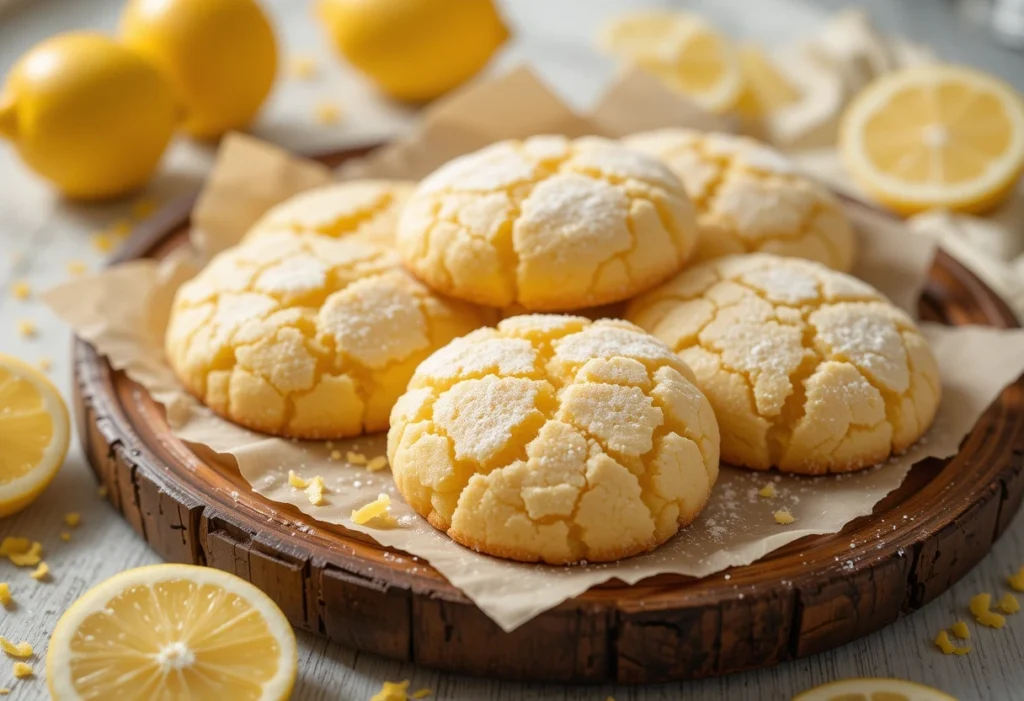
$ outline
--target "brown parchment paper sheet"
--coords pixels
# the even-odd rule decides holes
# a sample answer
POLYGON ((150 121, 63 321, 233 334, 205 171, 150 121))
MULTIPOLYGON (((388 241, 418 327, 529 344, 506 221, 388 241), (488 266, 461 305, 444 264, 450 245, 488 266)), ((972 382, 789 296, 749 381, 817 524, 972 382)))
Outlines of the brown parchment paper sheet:
MULTIPOLYGON (((664 572, 701 577, 731 566, 746 564, 805 535, 837 532, 852 519, 870 513, 878 501, 900 484, 912 465, 924 457, 947 457, 1003 387, 1024 372, 1024 332, 923 325, 939 360, 945 395, 934 428, 908 453, 880 467, 845 476, 809 479, 724 468, 706 509, 695 523, 653 553, 610 564, 555 567, 514 563, 474 553, 455 544, 410 510, 394 487, 388 470, 371 473, 363 467, 332 460, 326 443, 285 441, 249 431, 213 415, 180 387, 162 355, 163 332, 174 290, 214 253, 234 244, 259 214, 274 203, 332 178, 327 169, 245 136, 231 136, 224 142, 217 164, 195 210, 193 242, 161 262, 146 260, 127 263, 51 291, 45 299, 76 331, 166 407, 173 432, 183 440, 231 456, 254 490, 270 500, 292 504, 316 519, 368 534, 378 542, 427 560, 505 630, 512 630, 540 613, 612 577, 630 583, 664 572), (391 495, 396 528, 375 528, 351 524, 350 513, 382 493, 391 495), (289 468, 306 477, 323 476, 328 489, 326 506, 312 507, 304 493, 288 485, 289 468), (787 507, 798 520, 788 527, 775 524, 773 512, 787 507), (771 480, 778 495, 771 499, 757 497, 757 490, 771 480)), ((645 78, 626 74, 588 118, 573 113, 526 69, 464 89, 428 110, 420 130, 342 168, 337 177, 421 177, 449 158, 498 139, 540 133, 601 133, 612 136, 663 125, 719 126, 710 118, 645 78)), ((934 254, 934 243, 866 207, 849 206, 860 237, 860 264, 855 272, 912 314, 934 254)), ((343 456, 351 449, 371 457, 385 453, 383 434, 333 443, 343 456)))

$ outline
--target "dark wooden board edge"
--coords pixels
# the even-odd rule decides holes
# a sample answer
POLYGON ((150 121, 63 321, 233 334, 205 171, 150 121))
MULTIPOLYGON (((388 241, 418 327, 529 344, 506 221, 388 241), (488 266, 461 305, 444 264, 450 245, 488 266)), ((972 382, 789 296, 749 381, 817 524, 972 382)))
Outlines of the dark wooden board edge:
MULTIPOLYGON (((536 618, 507 635, 457 591, 425 567, 419 576, 382 572, 373 547, 358 543, 344 555, 297 539, 284 546, 243 509, 192 491, 137 435, 118 389, 131 384, 83 342, 75 341, 75 402, 79 433, 86 452, 113 505, 148 543, 167 560, 205 564, 238 574, 269 592, 296 626, 368 652, 451 671, 521 680, 644 683, 693 678, 756 668, 824 651, 876 630, 933 599, 980 561, 1020 507, 1024 486, 1024 378, 1006 390, 966 440, 957 468, 979 473, 973 489, 889 542, 881 552, 868 542, 848 552, 858 565, 849 572, 837 566, 810 572, 800 566, 801 552, 829 535, 801 540, 763 560, 778 572, 773 586, 746 580, 757 565, 731 570, 731 585, 719 574, 700 581, 719 594, 694 591, 695 581, 667 575, 631 587, 601 586, 536 618)), ((934 316, 953 308, 949 322, 1017 326, 1010 309, 967 270, 940 251, 935 271, 939 283, 928 288, 934 316), (962 310, 946 295, 953 288, 976 305, 962 310)), ((191 198, 162 211, 125 246, 119 260, 151 253, 167 233, 187 222, 191 198)), ((912 472, 929 471, 933 480, 950 467, 939 460, 912 472)), ((870 516, 843 530, 843 539, 870 528, 870 516)), ((297 518, 288 514, 273 524, 295 527, 297 518)), ((922 507, 929 497, 926 490, 919 494, 922 507)))

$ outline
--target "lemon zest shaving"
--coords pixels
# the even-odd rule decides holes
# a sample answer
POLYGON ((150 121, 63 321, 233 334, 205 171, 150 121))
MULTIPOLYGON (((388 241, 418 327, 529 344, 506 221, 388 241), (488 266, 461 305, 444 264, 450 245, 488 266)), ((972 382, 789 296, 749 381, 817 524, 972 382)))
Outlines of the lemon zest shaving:
POLYGON ((21 552, 11 552, 7 555, 9 560, 17 566, 21 567, 38 565, 41 560, 42 552, 42 544, 36 541, 31 543, 29 548, 21 552))
POLYGON ((372 520, 376 519, 384 525, 392 526, 395 525, 395 521, 390 514, 390 497, 386 494, 380 494, 375 501, 369 503, 358 509, 353 509, 351 516, 352 522, 358 525, 363 525, 372 520))
POLYGON ((37 581, 42 581, 49 576, 49 566, 42 560, 38 565, 35 570, 32 571, 29 576, 37 581))
POLYGON ((1013 614, 1019 612, 1021 607, 1014 594, 1007 593, 1000 601, 997 607, 1006 614, 1013 614))
POLYGON ((352 451, 348 451, 346 456, 346 460, 350 463, 354 465, 362 465, 367 464, 368 460, 364 454, 352 451))
POLYGON ((967 624, 963 621, 958 621, 953 624, 952 629, 954 636, 961 639, 968 639, 971 637, 967 624))
POLYGON ((16 281, 12 286, 12 296, 18 300, 27 300, 31 295, 31 286, 25 281, 16 281))
POLYGON ((5 606, 9 606, 13 600, 10 590, 9 584, 5 582, 0 582, 0 605, 5 606))
POLYGON ((69 512, 64 517, 64 521, 66 525, 73 528, 78 526, 81 521, 81 517, 79 513, 75 512, 69 512))
POLYGON ((33 676, 34 672, 31 666, 22 662, 18 662, 13 665, 13 673, 16 678, 20 679, 33 676))
POLYGON ((26 658, 32 656, 33 652, 32 646, 29 642, 13 643, 7 638, 0 636, 0 650, 12 657, 21 658, 26 658))
POLYGON ((970 651, 971 647, 958 647, 952 643, 946 630, 942 630, 937 636, 934 642, 945 655, 963 655, 970 651))
POLYGON ((991 600, 991 594, 987 593, 980 593, 970 600, 969 608, 979 624, 997 629, 1001 629, 1005 624, 1005 617, 990 610, 991 600))
POLYGON ((34 337, 38 334, 38 330, 35 324, 30 320, 23 319, 17 321, 17 330, 20 335, 25 338, 30 338, 34 337))
POLYGON ((759 490, 758 494, 762 497, 767 498, 771 498, 776 496, 776 492, 773 484, 767 484, 759 490))
POLYGON ((1008 580, 1010 587, 1019 592, 1024 592, 1024 566, 1022 566, 1017 573, 1010 576, 1008 580))

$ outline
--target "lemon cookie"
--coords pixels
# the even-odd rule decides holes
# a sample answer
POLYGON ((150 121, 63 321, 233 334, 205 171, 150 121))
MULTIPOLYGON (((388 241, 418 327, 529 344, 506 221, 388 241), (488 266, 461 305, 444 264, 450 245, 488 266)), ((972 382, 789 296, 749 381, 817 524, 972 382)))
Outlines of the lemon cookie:
POLYGON ((419 362, 439 347, 481 325, 481 313, 468 305, 440 298, 402 270, 395 255, 365 243, 311 235, 267 234, 220 253, 204 270, 177 290, 164 343, 170 364, 186 388, 217 413, 243 426, 267 433, 298 438, 338 438, 387 429, 389 412, 419 362))
POLYGON ((397 246, 408 268, 433 288, 465 300, 494 307, 518 305, 531 311, 570 310, 623 300, 653 286, 678 270, 689 259, 696 242, 696 227, 693 210, 678 179, 658 160, 604 139, 589 137, 573 140, 558 136, 537 136, 521 141, 503 141, 449 162, 422 181, 409 200, 399 220, 397 246))
POLYGON ((764 254, 720 258, 688 269, 660 287, 631 302, 626 317, 666 342, 692 367, 699 385, 712 403, 722 430, 722 461, 758 469, 778 467, 781 471, 810 474, 855 470, 881 462, 905 450, 925 433, 933 420, 941 394, 938 367, 929 346, 911 319, 866 283, 813 262, 764 254))
POLYGON ((286 200, 267 211, 251 228, 246 238, 252 238, 269 233, 284 232, 317 234, 337 238, 354 238, 378 245, 393 246, 399 212, 414 187, 414 182, 379 180, 362 180, 336 183, 309 190, 286 200))
POLYGON ((661 342, 625 321, 550 315, 529 315, 511 318, 453 341, 423 361, 392 411, 387 452, 397 486, 411 507, 457 542, 485 553, 519 560, 558 563, 613 560, 652 549, 695 518, 704 505, 718 474, 719 433, 709 402, 693 384, 691 370, 661 342))
POLYGON ((703 260, 739 253, 763 252, 814 260, 841 271, 851 270, 855 255, 854 231, 839 202, 825 187, 799 174, 783 155, 752 139, 725 134, 676 129, 665 129, 633 135, 624 140, 629 146, 661 158, 682 181, 697 210, 700 238, 696 259, 703 260))

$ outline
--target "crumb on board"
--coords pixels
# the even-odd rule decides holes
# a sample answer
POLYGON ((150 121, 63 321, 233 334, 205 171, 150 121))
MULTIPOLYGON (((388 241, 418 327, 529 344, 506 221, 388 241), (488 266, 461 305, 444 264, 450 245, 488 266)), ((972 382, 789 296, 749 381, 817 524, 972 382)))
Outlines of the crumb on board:
POLYGON ((965 622, 961 620, 955 622, 952 627, 952 631, 954 636, 960 639, 970 639, 970 632, 965 622))
POLYGON ((957 647, 949 638, 948 632, 946 630, 942 630, 937 636, 934 642, 945 655, 964 655, 970 651, 970 647, 957 647))
POLYGON ((388 459, 384 456, 378 456, 369 460, 366 465, 368 471, 373 472, 382 470, 388 467, 388 459))
POLYGON ((72 260, 67 262, 66 269, 69 275, 78 276, 85 274, 88 269, 86 263, 80 260, 72 260))
POLYGON ((346 461, 354 465, 365 465, 368 461, 367 457, 363 454, 358 452, 352 451, 348 451, 346 457, 346 461))
POLYGON ((0 696, 5 696, 10 694, 10 689, 5 687, 0 687, 0 696))
POLYGON ((41 371, 45 372, 49 372, 52 368, 52 360, 46 357, 42 357, 37 362, 37 366, 41 371))
POLYGON ((1005 624, 1005 617, 990 610, 991 602, 991 594, 987 593, 981 593, 971 598, 969 608, 979 624, 996 629, 1001 629, 1005 624))
POLYGON ((395 525, 395 520, 390 514, 390 497, 386 494, 379 494, 376 500, 352 511, 351 516, 352 522, 358 525, 363 525, 375 519, 383 525, 391 526, 395 525))
POLYGON ((314 118, 317 123, 323 125, 332 125, 338 123, 341 119, 342 113, 340 108, 337 104, 327 101, 321 101, 314 107, 314 118))
POLYGON ((71 533, 67 531, 62 531, 59 536, 62 541, 65 542, 69 542, 71 539, 71 533))
POLYGON ((34 566, 40 562, 42 554, 42 544, 37 541, 28 542, 28 539, 20 538, 5 538, 3 544, 0 544, 0 553, 5 554, 12 563, 19 567, 34 566))
POLYGON ((780 525, 789 525, 795 522, 796 518, 786 509, 785 509, 774 512, 774 518, 775 522, 780 525))
POLYGON ((19 300, 26 300, 31 296, 32 292, 29 283, 23 280, 20 280, 13 283, 11 289, 11 293, 14 299, 19 300))
POLYGON ((1024 592, 1024 566, 1021 566, 1017 573, 1010 576, 1008 580, 1010 587, 1019 592, 1024 592))
POLYGON ((106 498, 108 494, 108 490, 105 485, 101 485, 97 487, 97 496, 101 498, 106 498))
POLYGON ((342 458, 340 450, 335 449, 330 452, 330 460, 334 461, 338 461, 342 458))
POLYGON ((73 528, 78 526, 81 521, 81 517, 79 513, 75 512, 70 512, 64 515, 64 523, 68 526, 73 528))
POLYGON ((16 662, 13 666, 13 675, 19 679, 26 678, 34 675, 33 667, 23 662, 16 662))
POLYGON ((25 319, 17 321, 17 330, 20 335, 25 338, 35 338, 38 334, 38 329, 33 321, 25 319))
POLYGON ((291 58, 289 65, 289 71, 292 77, 302 80, 306 80, 315 76, 318 71, 318 66, 314 57, 307 55, 296 55, 291 58))
POLYGON ((28 576, 37 581, 43 581, 48 579, 50 571, 46 561, 41 561, 38 565, 28 576))
POLYGON ((19 658, 27 658, 33 655, 33 648, 31 644, 27 642, 15 643, 0 635, 0 650, 12 657, 19 658))
POLYGON ((758 493, 761 497, 767 498, 771 498, 776 496, 776 492, 775 488, 773 484, 769 483, 760 489, 758 493))
POLYGON ((0 582, 0 605, 4 606, 8 606, 14 601, 10 590, 9 584, 5 582, 0 582))
POLYGON ((998 607, 1004 614, 1014 614, 1020 611, 1020 604, 1013 594, 1007 593, 999 602, 998 607))
POLYGON ((314 506, 320 506, 325 504, 324 494, 326 490, 323 478, 318 475, 309 480, 305 492, 310 504, 314 506))

